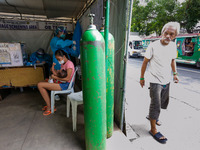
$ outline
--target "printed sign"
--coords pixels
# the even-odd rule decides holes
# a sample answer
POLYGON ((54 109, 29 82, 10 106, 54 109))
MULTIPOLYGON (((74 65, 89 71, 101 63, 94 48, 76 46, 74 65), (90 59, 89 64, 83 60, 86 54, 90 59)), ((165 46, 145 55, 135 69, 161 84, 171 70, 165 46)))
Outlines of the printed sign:
POLYGON ((62 26, 67 28, 67 32, 68 31, 72 32, 73 30, 73 24, 67 23, 63 23, 49 22, 39 22, 38 25, 40 30, 55 30, 57 27, 62 26))
POLYGON ((23 66, 23 61, 21 48, 20 43, 0 43, 0 63, 2 66, 3 67, 19 66, 23 66))
POLYGON ((38 28, 37 23, 35 22, 19 21, 9 20, 1 20, 0 23, 0 29, 11 30, 37 30, 38 28))
POLYGON ((0 30, 55 30, 57 27, 62 26, 66 27, 67 29, 67 31, 73 32, 73 24, 69 23, 55 22, 40 22, 28 21, 12 20, 0 20, 0 30))

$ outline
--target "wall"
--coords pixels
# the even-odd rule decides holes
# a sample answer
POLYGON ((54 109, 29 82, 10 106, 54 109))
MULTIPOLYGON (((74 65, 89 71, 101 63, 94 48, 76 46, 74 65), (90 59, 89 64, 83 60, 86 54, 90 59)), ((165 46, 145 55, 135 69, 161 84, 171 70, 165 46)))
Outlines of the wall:
MULTIPOLYGON (((114 35, 115 41, 115 104, 114 108, 115 116, 115 121, 119 127, 120 125, 122 116, 123 106, 123 94, 124 88, 123 90, 124 80, 124 63, 125 43, 126 45, 125 40, 127 28, 127 23, 126 19, 127 13, 127 4, 126 6, 128 0, 120 1, 122 0, 111 0, 110 3, 110 33, 114 35)), ((94 22, 94 23, 97 27, 97 29, 100 29, 102 22, 101 18, 103 15, 103 1, 101 0, 96 0, 92 7, 88 9, 80 20, 80 23, 84 32, 89 24, 89 19, 88 14, 93 13, 96 15, 94 22)))
POLYGON ((115 39, 115 103, 114 107, 115 117, 115 121, 120 127, 121 125, 122 114, 123 116, 124 114, 123 96, 124 88, 124 59, 126 43, 126 33, 128 29, 127 26, 127 15, 128 17, 127 1, 130 1, 128 0, 122 0, 124 1, 118 0, 111 0, 110 5, 110 33, 112 33, 115 39))
POLYGON ((95 24, 98 30, 99 30, 102 25, 102 21, 101 19, 103 16, 103 0, 96 0, 90 8, 86 11, 82 17, 81 16, 80 22, 82 29, 83 33, 84 33, 90 23, 90 18, 87 16, 92 13, 93 14, 95 14, 94 20, 94 24, 95 24))
POLYGON ((53 37, 53 33, 55 29, 59 26, 63 26, 66 27, 68 32, 73 32, 74 28, 74 24, 70 23, 54 22, 34 21, 16 20, 0 19, 0 42, 22 42, 26 44, 26 48, 25 49, 28 54, 30 54, 34 52, 39 48, 43 48, 47 53, 52 54, 52 52, 50 48, 50 41, 53 37))
POLYGON ((5 43, 14 42, 22 42, 26 44, 26 48, 25 49, 26 53, 30 54, 40 48, 43 48, 45 51, 46 52, 51 54, 52 53, 50 49, 50 40, 52 39, 53 35, 53 31, 38 30, 34 31, 28 30, 0 30, 0 42, 7 42, 5 43))

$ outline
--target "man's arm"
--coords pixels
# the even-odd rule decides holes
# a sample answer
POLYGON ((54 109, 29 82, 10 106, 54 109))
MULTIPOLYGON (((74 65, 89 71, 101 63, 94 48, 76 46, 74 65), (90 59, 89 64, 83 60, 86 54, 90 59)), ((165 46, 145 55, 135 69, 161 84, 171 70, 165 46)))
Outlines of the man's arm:
POLYGON ((141 69, 140 83, 140 84, 142 88, 145 84, 145 81, 144 76, 147 66, 148 63, 150 59, 147 59, 145 56, 143 62, 141 69))
POLYGON ((178 75, 176 67, 176 63, 175 59, 172 59, 171 66, 173 73, 173 80, 176 82, 174 83, 178 83, 179 82, 178 75))
POLYGON ((61 39, 57 41, 56 46, 57 48, 61 48, 62 49, 69 46, 73 44, 75 45, 76 43, 76 41, 68 40, 63 40, 61 39))

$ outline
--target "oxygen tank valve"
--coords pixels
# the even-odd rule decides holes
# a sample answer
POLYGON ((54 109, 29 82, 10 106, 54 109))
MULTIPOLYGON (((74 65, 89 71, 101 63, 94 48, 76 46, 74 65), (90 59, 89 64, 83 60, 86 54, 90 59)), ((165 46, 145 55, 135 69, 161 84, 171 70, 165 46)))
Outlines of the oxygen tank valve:
POLYGON ((90 20, 90 24, 93 25, 94 24, 94 20, 95 14, 89 14, 90 20))
POLYGON ((104 32, 105 21, 105 17, 103 17, 101 18, 102 22, 102 27, 100 28, 100 32, 104 32))
POLYGON ((89 14, 88 17, 90 17, 90 26, 89 24, 88 29, 96 29, 96 26, 94 24, 94 20, 95 14, 89 14))
POLYGON ((100 18, 102 19, 102 27, 106 26, 105 25, 105 17, 100 18))

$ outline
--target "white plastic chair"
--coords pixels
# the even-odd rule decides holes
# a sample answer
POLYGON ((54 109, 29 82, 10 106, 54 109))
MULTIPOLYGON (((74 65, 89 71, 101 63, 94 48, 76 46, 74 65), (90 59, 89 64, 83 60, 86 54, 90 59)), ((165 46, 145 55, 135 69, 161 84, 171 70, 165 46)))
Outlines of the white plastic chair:
MULTIPOLYGON (((75 79, 76 73, 78 68, 76 67, 72 78, 69 85, 67 90, 59 91, 51 91, 51 113, 54 113, 55 97, 55 95, 58 94, 69 94, 74 92, 74 87, 73 80, 75 83, 75 79)), ((67 101, 67 106, 69 104, 67 101)))
POLYGON ((69 94, 67 97, 67 104, 68 102, 67 106, 67 110, 66 108, 67 112, 67 117, 69 117, 70 111, 70 102, 72 106, 72 119, 73 129, 74 133, 76 131, 77 115, 77 109, 78 105, 79 105, 83 104, 83 100, 82 91, 81 92, 73 93, 69 94))

